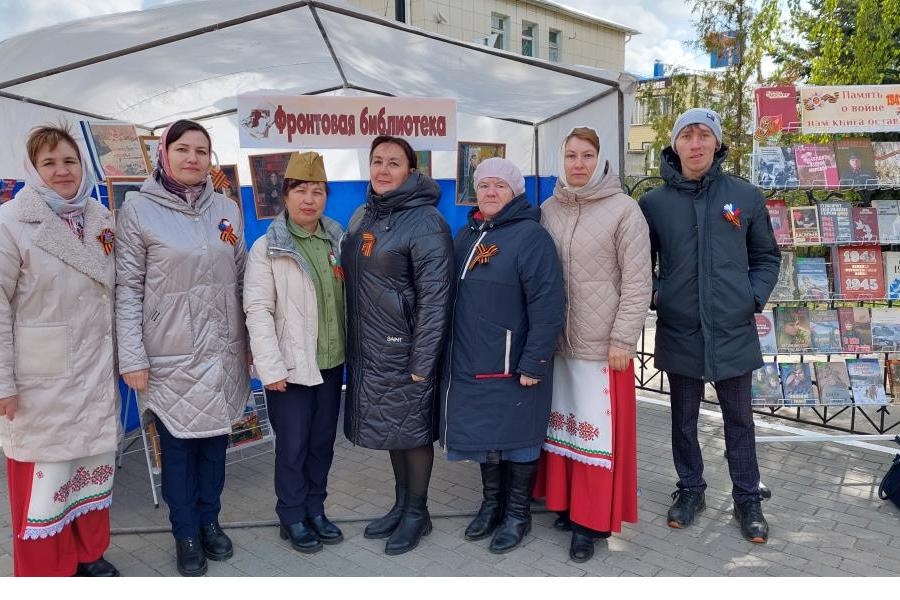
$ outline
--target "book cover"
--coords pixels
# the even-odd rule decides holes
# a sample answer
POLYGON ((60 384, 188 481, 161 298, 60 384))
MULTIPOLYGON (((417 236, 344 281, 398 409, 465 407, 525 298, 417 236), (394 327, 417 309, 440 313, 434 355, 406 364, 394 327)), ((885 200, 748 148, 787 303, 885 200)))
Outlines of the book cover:
POLYGON ((884 268, 885 285, 886 295, 887 299, 900 299, 900 252, 892 251, 882 252, 884 268))
POLYGON ((852 300, 881 299, 885 298, 883 262, 879 245, 866 245, 851 247, 840 247, 832 255, 836 258, 835 279, 835 293, 842 298, 852 300))
POLYGON ((825 259, 820 257, 796 257, 795 271, 800 300, 828 300, 830 293, 826 263, 825 259))
POLYGON ((779 353, 800 353, 810 349, 810 333, 809 310, 803 306, 777 306, 774 310, 777 346, 779 353))
POLYGON ((819 217, 821 234, 821 244, 849 243, 853 241, 853 227, 851 219, 851 207, 849 202, 839 201, 818 202, 819 217))
POLYGON ((900 308, 894 307, 872 307, 871 313, 872 349, 877 352, 895 352, 900 351, 900 308))
POLYGON ((794 276, 794 252, 782 250, 780 268, 778 278, 769 299, 770 302, 783 302, 796 300, 799 298, 799 294, 794 276))
POLYGON ((774 315, 772 310, 765 310, 760 313, 755 314, 756 325, 762 354, 773 355, 778 353, 777 348, 775 332, 774 315))
POLYGON ((766 205, 769 215, 770 220, 775 236, 778 245, 791 245, 793 240, 789 222, 789 216, 785 199, 777 199, 773 198, 766 201, 766 205))
POLYGON ((853 230, 853 242, 877 242, 879 238, 877 211, 873 208, 867 207, 851 206, 851 215, 853 230))
POLYGON ((754 163, 755 175, 755 180, 758 186, 765 188, 784 189, 792 189, 797 188, 799 184, 793 150, 789 147, 769 146, 762 146, 757 149, 754 163))
POLYGON ((787 133, 799 131, 800 122, 797 101, 798 95, 795 86, 773 86, 756 88, 755 93, 757 124, 756 139, 763 139, 776 136, 781 133, 787 133))
POLYGON ((817 401, 817 395, 814 389, 809 363, 781 363, 780 367, 784 405, 799 406, 815 405, 817 401))
POLYGON ((898 397, 900 397, 900 360, 896 359, 888 359, 886 362, 886 368, 891 392, 891 396, 890 400, 892 404, 898 403, 898 397))
POLYGON ((802 144, 795 146, 795 157, 800 187, 807 188, 822 188, 837 187, 839 183, 839 178, 834 151, 832 145, 816 144, 802 144))
POLYGON ((871 206, 876 210, 878 217, 879 239, 882 244, 900 242, 900 208, 896 199, 878 199, 871 201, 871 206))
POLYGON ((751 380, 751 404, 757 406, 779 406, 783 404, 782 391, 778 366, 776 363, 765 363, 762 367, 754 371, 751 380))
POLYGON ((836 362, 815 362, 814 367, 820 403, 826 405, 847 405, 852 403, 849 375, 844 361, 836 362))
POLYGON ((891 184, 900 184, 900 142, 873 142, 874 166, 876 174, 882 184, 886 183, 891 184))
POLYGON ((818 218, 818 212, 815 206, 800 206, 790 208, 792 236, 794 245, 816 245, 821 243, 821 239, 818 218))
POLYGON ((887 404, 887 398, 883 383, 883 374, 878 359, 872 358, 862 358, 860 359, 850 359, 846 361, 852 389, 854 403, 858 405, 880 405, 887 404))
POLYGON ((810 309, 809 314, 811 338, 811 346, 815 352, 823 354, 839 353, 843 351, 841 341, 840 327, 837 309, 810 309))
POLYGON ((872 334, 869 309, 862 307, 842 307, 837 309, 841 332, 841 343, 844 352, 857 353, 868 353, 872 351, 872 334))
POLYGON ((846 138, 834 142, 835 154, 840 180, 840 185, 858 187, 878 187, 878 178, 875 172, 873 147, 869 138, 846 138))

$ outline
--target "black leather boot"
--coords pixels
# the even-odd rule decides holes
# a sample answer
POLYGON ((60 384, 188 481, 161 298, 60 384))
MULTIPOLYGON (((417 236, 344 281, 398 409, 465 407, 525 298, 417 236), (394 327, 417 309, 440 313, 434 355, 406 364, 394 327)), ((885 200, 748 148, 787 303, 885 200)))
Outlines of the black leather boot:
POLYGON ((233 556, 233 545, 230 539, 222 530, 218 522, 213 522, 200 527, 200 538, 206 557, 215 561, 221 561, 229 559, 233 556))
POLYGON ((518 546, 531 528, 530 500, 538 469, 537 461, 529 463, 518 463, 506 461, 501 462, 505 466, 507 477, 507 489, 505 513, 502 521, 494 533, 489 549, 491 553, 500 554, 509 552, 518 546))
POLYGON ((418 545, 422 536, 428 535, 433 528, 427 508, 427 497, 419 496, 409 493, 404 511, 400 520, 387 542, 385 548, 385 555, 399 555, 410 551, 418 545))
POLYGON ((396 483, 395 488, 395 502, 393 506, 386 515, 373 521, 366 526, 364 530, 364 537, 370 539, 380 539, 388 537, 392 534, 400 521, 401 516, 406 503, 408 493, 406 487, 396 483))
POLYGON ((207 571, 208 566, 203 546, 199 537, 189 537, 176 540, 176 555, 177 569, 180 574, 187 577, 204 575, 207 571))
POLYGON ((480 467, 483 486, 483 501, 479 511, 467 527, 464 536, 468 541, 476 541, 487 537, 492 534, 502 519, 504 500, 503 496, 502 473, 503 469, 499 463, 482 463, 480 467))

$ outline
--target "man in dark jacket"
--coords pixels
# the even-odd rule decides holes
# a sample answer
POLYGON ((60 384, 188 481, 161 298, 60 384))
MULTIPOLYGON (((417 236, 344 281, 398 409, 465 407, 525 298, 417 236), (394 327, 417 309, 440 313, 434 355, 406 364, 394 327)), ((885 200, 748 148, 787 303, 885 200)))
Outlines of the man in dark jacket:
POLYGON ((669 527, 682 528, 691 524, 696 513, 705 508, 703 465, 697 434, 699 410, 706 382, 714 383, 723 417, 729 469, 733 484, 734 514, 746 539, 764 544, 769 528, 760 508, 759 479, 750 393, 752 372, 763 364, 753 313, 761 312, 777 280, 780 257, 762 195, 755 187, 720 170, 728 148, 722 145, 721 117, 712 110, 696 108, 681 114, 672 130, 671 143, 661 154, 661 174, 666 183, 644 195, 640 204, 649 226, 653 267, 653 307, 657 312, 655 367, 667 373, 671 392, 673 458, 679 479, 668 516, 669 527))

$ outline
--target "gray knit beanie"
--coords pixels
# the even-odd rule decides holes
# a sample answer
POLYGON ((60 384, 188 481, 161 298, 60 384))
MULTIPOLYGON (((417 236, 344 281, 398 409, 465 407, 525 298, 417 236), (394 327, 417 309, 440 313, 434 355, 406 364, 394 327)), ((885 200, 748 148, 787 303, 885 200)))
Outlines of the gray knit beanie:
POLYGON ((671 147, 675 150, 675 142, 682 129, 693 124, 700 124, 705 125, 711 129, 719 145, 723 143, 722 136, 722 121, 720 115, 711 109, 705 108, 693 108, 686 111, 679 116, 674 125, 671 134, 671 147))

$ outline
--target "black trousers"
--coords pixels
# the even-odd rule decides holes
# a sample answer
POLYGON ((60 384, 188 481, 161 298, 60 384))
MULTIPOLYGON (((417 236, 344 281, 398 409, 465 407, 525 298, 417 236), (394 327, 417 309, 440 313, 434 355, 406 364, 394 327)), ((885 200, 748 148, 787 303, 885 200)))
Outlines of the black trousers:
MULTIPOLYGON (((759 482, 760 478, 755 447, 755 433, 751 403, 751 372, 719 381, 714 384, 723 418, 727 457, 732 484, 732 496, 737 503, 759 499, 759 482)), ((699 412, 705 384, 703 380, 667 372, 671 390, 672 444, 674 464, 679 477, 678 489, 705 490, 707 486, 703 476, 703 462, 697 432, 699 412)))
POLYGON ((323 383, 315 386, 306 386, 288 383, 284 392, 266 390, 269 418, 276 436, 275 469, 276 513, 283 524, 290 525, 324 513, 328 472, 332 464, 340 402, 343 365, 321 371, 323 383))
POLYGON ((158 417, 156 423, 160 442, 162 495, 169 509, 169 517, 175 539, 199 536, 200 527, 217 521, 221 506, 220 498, 224 487, 226 450, 228 439, 227 435, 204 438, 176 438, 166 428, 158 417))

